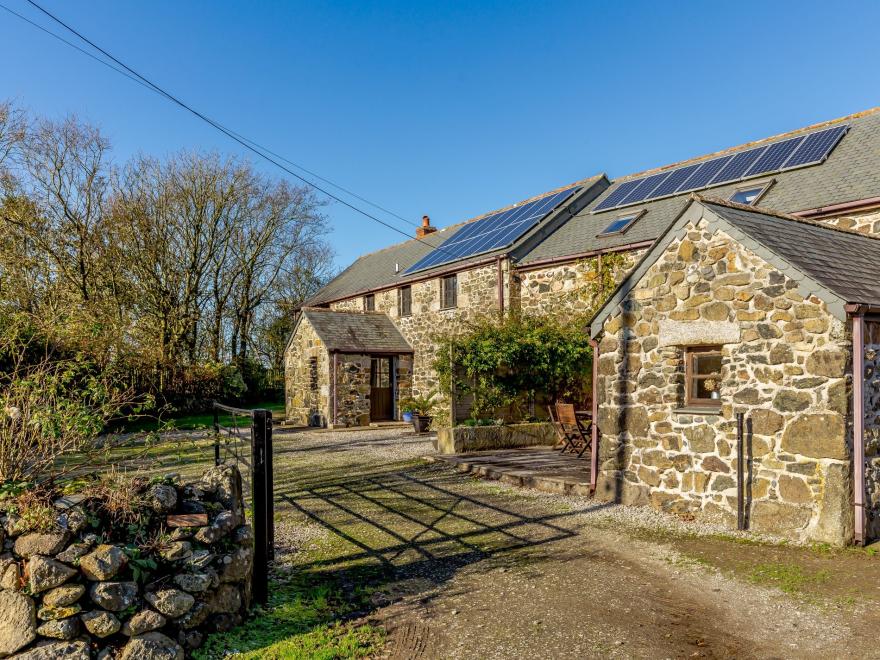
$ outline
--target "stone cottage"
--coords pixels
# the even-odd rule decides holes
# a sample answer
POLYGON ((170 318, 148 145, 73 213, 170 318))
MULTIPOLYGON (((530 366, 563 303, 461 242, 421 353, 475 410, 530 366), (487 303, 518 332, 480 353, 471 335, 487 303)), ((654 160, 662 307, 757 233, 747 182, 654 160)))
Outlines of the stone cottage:
MULTIPOLYGON (((392 382, 390 416, 399 417, 398 399, 411 393, 424 395, 438 384, 431 365, 435 356, 434 335, 455 332, 478 314, 515 312, 565 315, 595 311, 621 281, 650 255, 686 214, 702 213, 713 198, 711 218, 747 207, 805 237, 819 224, 848 231, 826 233, 851 238, 853 232, 880 236, 880 111, 874 109, 644 172, 612 180, 601 174, 438 231, 426 219, 416 238, 359 258, 310 300, 305 307, 340 312, 340 318, 371 313, 384 315, 409 347, 387 364, 370 359, 370 387, 365 373, 345 368, 332 375, 331 368, 309 362, 317 338, 310 336, 309 323, 299 323, 288 344, 286 367, 288 417, 295 422, 337 425, 371 422, 364 414, 369 407, 363 399, 373 399, 372 382, 382 398, 384 383, 392 382), (544 209, 537 218, 522 224, 518 219, 536 205, 544 209), (614 283, 604 287, 610 273, 614 283)), ((741 321, 755 326, 741 329, 736 341, 751 348, 759 342, 766 350, 767 365, 750 366, 746 373, 762 386, 743 387, 737 396, 756 403, 733 401, 729 383, 714 372, 698 379, 706 400, 722 400, 722 409, 733 414, 733 404, 763 409, 751 422, 768 433, 753 436, 778 442, 802 412, 841 415, 849 439, 856 430, 841 408, 852 373, 851 322, 839 305, 866 304, 870 301, 850 300, 839 290, 807 271, 829 294, 812 293, 799 303, 791 299, 799 290, 791 277, 755 245, 747 249, 770 265, 758 266, 767 282, 747 301, 735 297, 749 295, 752 274, 744 264, 752 259, 732 233, 731 266, 743 269, 724 273, 732 282, 721 287, 720 296, 734 295, 733 300, 715 299, 711 281, 692 281, 703 273, 687 272, 686 279, 669 285, 679 274, 666 278, 673 296, 689 287, 690 306, 663 310, 667 341, 672 324, 698 319, 732 334, 734 320, 723 318, 731 314, 756 316, 768 312, 766 320, 741 321), (781 338, 760 335, 780 331, 783 335, 771 357, 771 341, 781 338), (806 362, 809 342, 818 348, 809 366, 806 362), (779 390, 779 406, 793 410, 779 410, 769 384, 779 390), (816 308, 816 316, 795 316, 809 308, 816 308), (823 375, 815 362, 828 358, 823 375), (782 426, 770 433, 776 422, 779 414, 782 426), (796 311, 782 307, 790 300, 796 311), (831 400, 837 408, 824 410, 831 400), (830 294, 845 302, 831 301, 830 294), (777 281, 781 274, 790 279, 777 281)), ((696 469, 671 472, 667 469, 632 463, 631 432, 613 425, 614 413, 599 411, 603 432, 621 448, 615 451, 610 440, 604 443, 603 456, 619 461, 593 470, 593 480, 602 493, 648 501, 661 508, 683 509, 730 520, 727 481, 714 473, 707 485, 696 469), (659 493, 685 487, 691 481, 711 494, 701 498, 664 497, 659 493), (682 499, 699 500, 699 504, 681 504, 682 499)), ((840 515, 833 530, 817 504, 807 516, 808 503, 792 501, 801 498, 832 497, 824 487, 827 475, 851 468, 853 459, 836 456, 814 457, 822 470, 810 475, 797 473, 799 481, 754 476, 752 498, 767 502, 751 512, 753 526, 762 527, 762 521, 787 516, 794 519, 785 534, 841 539, 851 527, 859 535, 859 520, 840 515)), ((610 374, 598 374, 595 402, 627 409, 638 407, 626 402, 645 386, 648 398, 670 396, 661 386, 642 383, 619 373, 614 381, 610 374), (619 390, 609 390, 612 379, 619 390)), ((722 422, 667 422, 649 419, 650 436, 672 445, 674 435, 683 449, 687 434, 708 436, 708 432, 688 429, 722 422)), ((863 328, 865 370, 873 373, 876 361, 877 332, 868 308, 863 328)), ((726 349, 688 357, 694 364, 727 367, 730 357, 726 349)), ((661 346, 658 324, 645 321, 638 329, 649 334, 645 343, 655 351, 670 351, 672 344, 661 346)), ((879 453, 878 421, 865 422, 867 461, 879 453)), ((870 382, 863 383, 866 413, 880 396, 870 382)), ((880 507, 880 488, 871 487, 864 508, 880 507)), ((726 266, 726 257, 702 266, 706 275, 726 266)), ((809 254, 819 263, 834 265, 834 253, 809 254)), ((622 311, 608 316, 611 325, 631 318, 622 311)), ((827 270, 842 281, 852 281, 851 272, 827 270)), ((453 414, 460 419, 469 413, 461 401, 453 414)), ((692 344, 711 348, 728 344, 708 344, 698 337, 692 344)), ((681 464, 702 462, 693 456, 675 459, 681 464)), ((603 330, 597 341, 612 342, 611 334, 603 330)), ((610 370, 609 359, 600 358, 595 365, 610 370)), ((880 473, 880 455, 868 470, 880 473)), ((730 467, 716 446, 714 458, 730 467)), ((867 521, 864 533, 874 533, 874 522, 867 521)), ((648 296, 647 290, 637 288, 631 295, 648 296)), ((639 365, 635 355, 627 354, 633 368, 639 365)), ((721 469, 716 474, 733 478, 732 474, 721 469)), ((666 447, 665 452, 692 453, 666 447)), ((850 452, 861 445, 850 440, 850 452)), ((812 243, 802 240, 798 244, 804 249, 812 243)), ((626 302, 645 304, 646 298, 626 302)), ((800 457, 787 463, 805 463, 800 457)), ((381 415, 390 414, 387 403, 381 415)))
POLYGON ((591 336, 599 341, 595 370, 600 434, 599 496, 629 503, 649 503, 658 508, 735 525, 737 510, 737 413, 744 413, 744 508, 751 529, 839 544, 864 536, 864 501, 854 497, 852 488, 873 494, 867 508, 870 529, 877 531, 876 472, 865 473, 865 429, 877 432, 879 381, 864 361, 876 361, 876 311, 880 311, 880 238, 739 204, 694 196, 678 219, 663 234, 591 322, 591 336))

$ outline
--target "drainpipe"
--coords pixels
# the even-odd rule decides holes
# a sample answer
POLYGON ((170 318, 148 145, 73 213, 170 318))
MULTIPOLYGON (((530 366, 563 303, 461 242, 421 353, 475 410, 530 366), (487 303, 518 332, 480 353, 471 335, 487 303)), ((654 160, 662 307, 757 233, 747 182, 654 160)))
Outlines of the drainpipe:
POLYGON ((859 545, 864 545, 866 540, 865 491, 864 397, 864 309, 858 306, 852 314, 853 390, 854 485, 855 521, 855 542, 859 545))
POLYGON ((502 316, 505 308, 504 291, 504 281, 503 274, 502 257, 499 256, 496 261, 497 265, 497 291, 499 312, 502 316))
POLYGON ((332 369, 331 392, 332 401, 331 406, 332 413, 331 426, 335 427, 337 420, 337 375, 338 353, 334 352, 332 355, 332 369))
POLYGON ((597 340, 591 338, 590 343, 593 349, 592 376, 592 405, 591 448, 590 490, 591 494, 595 494, 597 488, 597 484, 599 465, 599 435, 598 420, 599 410, 598 373, 599 365, 599 345, 597 340))

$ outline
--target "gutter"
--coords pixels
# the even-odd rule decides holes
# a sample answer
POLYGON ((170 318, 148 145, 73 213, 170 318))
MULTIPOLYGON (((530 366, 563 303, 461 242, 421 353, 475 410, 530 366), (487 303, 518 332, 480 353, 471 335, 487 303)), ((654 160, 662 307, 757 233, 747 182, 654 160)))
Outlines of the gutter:
POLYGON ((610 253, 630 251, 636 249, 649 247, 654 244, 655 240, 646 240, 613 247, 594 250, 568 255, 561 257, 554 257, 530 262, 526 264, 517 266, 517 271, 522 272, 526 272, 538 269, 548 265, 561 264, 610 253))
POLYGON ((872 197, 858 200, 795 212, 790 215, 806 218, 837 214, 849 211, 866 210, 871 208, 880 207, 880 197, 872 197))
POLYGON ((405 279, 378 287, 359 290, 352 292, 340 297, 315 302, 311 300, 302 307, 322 305, 326 305, 371 293, 376 293, 397 288, 408 285, 441 277, 449 274, 462 272, 493 263, 497 260, 508 258, 508 253, 503 253, 491 257, 472 262, 455 264, 455 267, 438 270, 421 276, 405 279))

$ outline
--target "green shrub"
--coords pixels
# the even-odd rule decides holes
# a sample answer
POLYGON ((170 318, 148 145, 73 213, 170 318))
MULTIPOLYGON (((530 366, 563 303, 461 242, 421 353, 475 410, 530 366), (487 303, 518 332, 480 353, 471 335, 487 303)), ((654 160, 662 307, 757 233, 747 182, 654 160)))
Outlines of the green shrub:
POLYGON ((579 398, 589 389, 592 360, 592 352, 583 319, 559 320, 551 317, 510 314, 504 317, 486 317, 471 323, 462 334, 436 337, 439 347, 434 366, 440 376, 442 388, 448 392, 454 387, 457 394, 470 394, 473 398, 472 414, 475 419, 495 417, 506 407, 513 409, 516 417, 521 418, 526 414, 521 408, 524 399, 533 399, 539 393, 550 400, 579 398))

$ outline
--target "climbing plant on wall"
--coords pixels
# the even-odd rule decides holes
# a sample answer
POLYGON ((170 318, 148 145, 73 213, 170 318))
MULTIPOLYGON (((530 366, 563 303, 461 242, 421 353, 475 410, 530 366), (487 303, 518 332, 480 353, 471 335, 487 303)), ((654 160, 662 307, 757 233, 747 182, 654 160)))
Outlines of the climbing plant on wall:
POLYGON ((434 364, 445 392, 450 392, 453 386, 457 394, 470 394, 473 398, 473 415, 478 418, 496 414, 499 409, 516 404, 526 396, 544 395, 550 400, 578 397, 587 385, 591 371, 592 352, 587 334, 584 330, 584 319, 560 320, 552 317, 511 314, 504 317, 490 316, 471 323, 465 330, 454 336, 436 337, 439 347, 438 356, 434 364))
POLYGON ((584 286, 576 288, 574 294, 588 303, 589 317, 599 309, 616 288, 624 274, 632 265, 632 258, 629 253, 619 252, 610 253, 584 260, 584 286))

